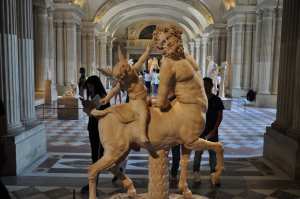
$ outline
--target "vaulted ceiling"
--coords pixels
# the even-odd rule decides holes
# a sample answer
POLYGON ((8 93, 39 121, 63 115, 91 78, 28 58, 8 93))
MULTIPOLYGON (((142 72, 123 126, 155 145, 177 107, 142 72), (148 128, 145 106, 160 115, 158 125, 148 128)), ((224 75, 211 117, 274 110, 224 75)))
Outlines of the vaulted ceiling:
POLYGON ((112 36, 118 36, 118 34, 124 34, 124 30, 128 27, 134 26, 137 27, 145 27, 146 25, 169 24, 174 24, 181 28, 189 39, 197 37, 209 24, 227 22, 220 16, 225 12, 229 2, 235 0, 75 0, 76 3, 81 4, 82 8, 87 12, 87 16, 82 21, 92 21, 98 23, 103 26, 104 30, 112 33, 112 36))

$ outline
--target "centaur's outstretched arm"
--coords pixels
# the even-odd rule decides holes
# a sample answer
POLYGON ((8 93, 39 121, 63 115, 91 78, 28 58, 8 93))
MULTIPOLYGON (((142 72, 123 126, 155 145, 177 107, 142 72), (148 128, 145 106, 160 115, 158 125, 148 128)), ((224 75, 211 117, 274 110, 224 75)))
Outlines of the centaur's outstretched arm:
POLYGON ((168 59, 170 58, 166 58, 164 62, 163 61, 163 66, 160 68, 162 68, 160 72, 160 82, 159 84, 157 97, 156 104, 158 108, 164 108, 168 106, 169 104, 168 95, 169 95, 172 83, 175 77, 175 70, 172 66, 168 64, 168 59))

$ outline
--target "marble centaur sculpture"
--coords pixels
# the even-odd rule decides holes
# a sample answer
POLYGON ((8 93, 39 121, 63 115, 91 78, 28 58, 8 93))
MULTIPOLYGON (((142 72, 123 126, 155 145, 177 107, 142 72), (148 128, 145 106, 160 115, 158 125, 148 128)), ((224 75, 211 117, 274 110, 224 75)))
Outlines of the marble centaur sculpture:
POLYGON ((62 96, 64 98, 72 98, 79 97, 79 89, 77 84, 70 80, 69 82, 70 84, 70 91, 66 91, 62 96))
MULTIPOLYGON (((131 150, 139 151, 141 147, 151 151, 149 158, 149 198, 168 198, 168 162, 166 158, 159 158, 162 156, 166 157, 171 147, 181 144, 182 148, 181 171, 179 185, 179 189, 183 191, 183 197, 191 199, 193 196, 187 185, 186 178, 186 172, 191 151, 213 150, 217 153, 218 159, 216 168, 216 173, 211 174, 212 183, 218 182, 220 176, 224 170, 223 157, 223 146, 217 142, 210 142, 198 137, 203 131, 205 124, 205 119, 208 103, 204 89, 202 77, 198 69, 198 64, 190 54, 184 53, 183 44, 181 37, 182 31, 173 25, 168 26, 158 25, 153 33, 153 37, 157 50, 162 53, 166 57, 161 68, 160 77, 160 84, 156 101, 150 101, 148 110, 150 118, 147 121, 146 134, 149 141, 143 143, 140 138, 139 128, 140 120, 145 120, 145 116, 140 117, 135 113, 136 106, 132 106, 131 103, 125 103, 110 107, 103 111, 93 110, 92 113, 95 117, 100 116, 99 125, 100 140, 105 150, 105 154, 102 158, 92 165, 88 167, 88 173, 90 189, 90 199, 96 199, 95 190, 95 181, 99 172, 106 169, 118 177, 123 183, 129 197, 135 197, 136 193, 131 180, 118 170, 121 162, 125 160, 131 150), (167 97, 171 91, 177 98, 170 103, 167 97), (153 158, 161 159, 160 163, 152 163, 153 158), (158 182, 157 174, 162 176, 158 182)), ((119 82, 125 84, 126 81, 137 82, 137 77, 132 75, 132 71, 127 62, 121 61, 114 68, 114 75, 120 76, 119 82), (118 68, 122 68, 119 73, 115 74, 118 68)), ((137 92, 144 93, 144 86, 132 88, 142 90, 137 92)), ((107 102, 111 96, 109 93, 104 101, 107 102)), ((135 96, 135 98, 143 97, 143 93, 141 96, 135 96)))

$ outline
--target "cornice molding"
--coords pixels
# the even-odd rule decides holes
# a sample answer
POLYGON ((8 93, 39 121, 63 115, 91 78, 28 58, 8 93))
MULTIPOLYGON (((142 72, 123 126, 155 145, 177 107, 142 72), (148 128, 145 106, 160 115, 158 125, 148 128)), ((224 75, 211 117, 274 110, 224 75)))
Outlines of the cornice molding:
POLYGON ((55 12, 73 12, 81 18, 85 17, 87 14, 79 5, 73 4, 54 4, 55 12))
POLYGON ((235 6, 237 7, 232 7, 223 14, 222 17, 227 20, 234 16, 234 15, 239 14, 246 14, 251 13, 255 14, 256 8, 256 6, 235 6))

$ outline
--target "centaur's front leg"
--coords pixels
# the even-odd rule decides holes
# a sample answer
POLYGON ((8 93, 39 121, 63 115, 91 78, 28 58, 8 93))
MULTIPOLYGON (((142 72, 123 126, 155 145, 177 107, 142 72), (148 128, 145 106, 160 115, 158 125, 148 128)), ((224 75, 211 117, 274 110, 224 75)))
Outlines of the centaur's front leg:
POLYGON ((181 169, 180 180, 178 186, 180 190, 183 190, 183 195, 184 199, 192 199, 193 197, 192 193, 191 192, 188 188, 186 180, 186 173, 189 162, 189 158, 191 153, 191 150, 186 148, 184 145, 181 145, 182 152, 181 165, 181 169))

